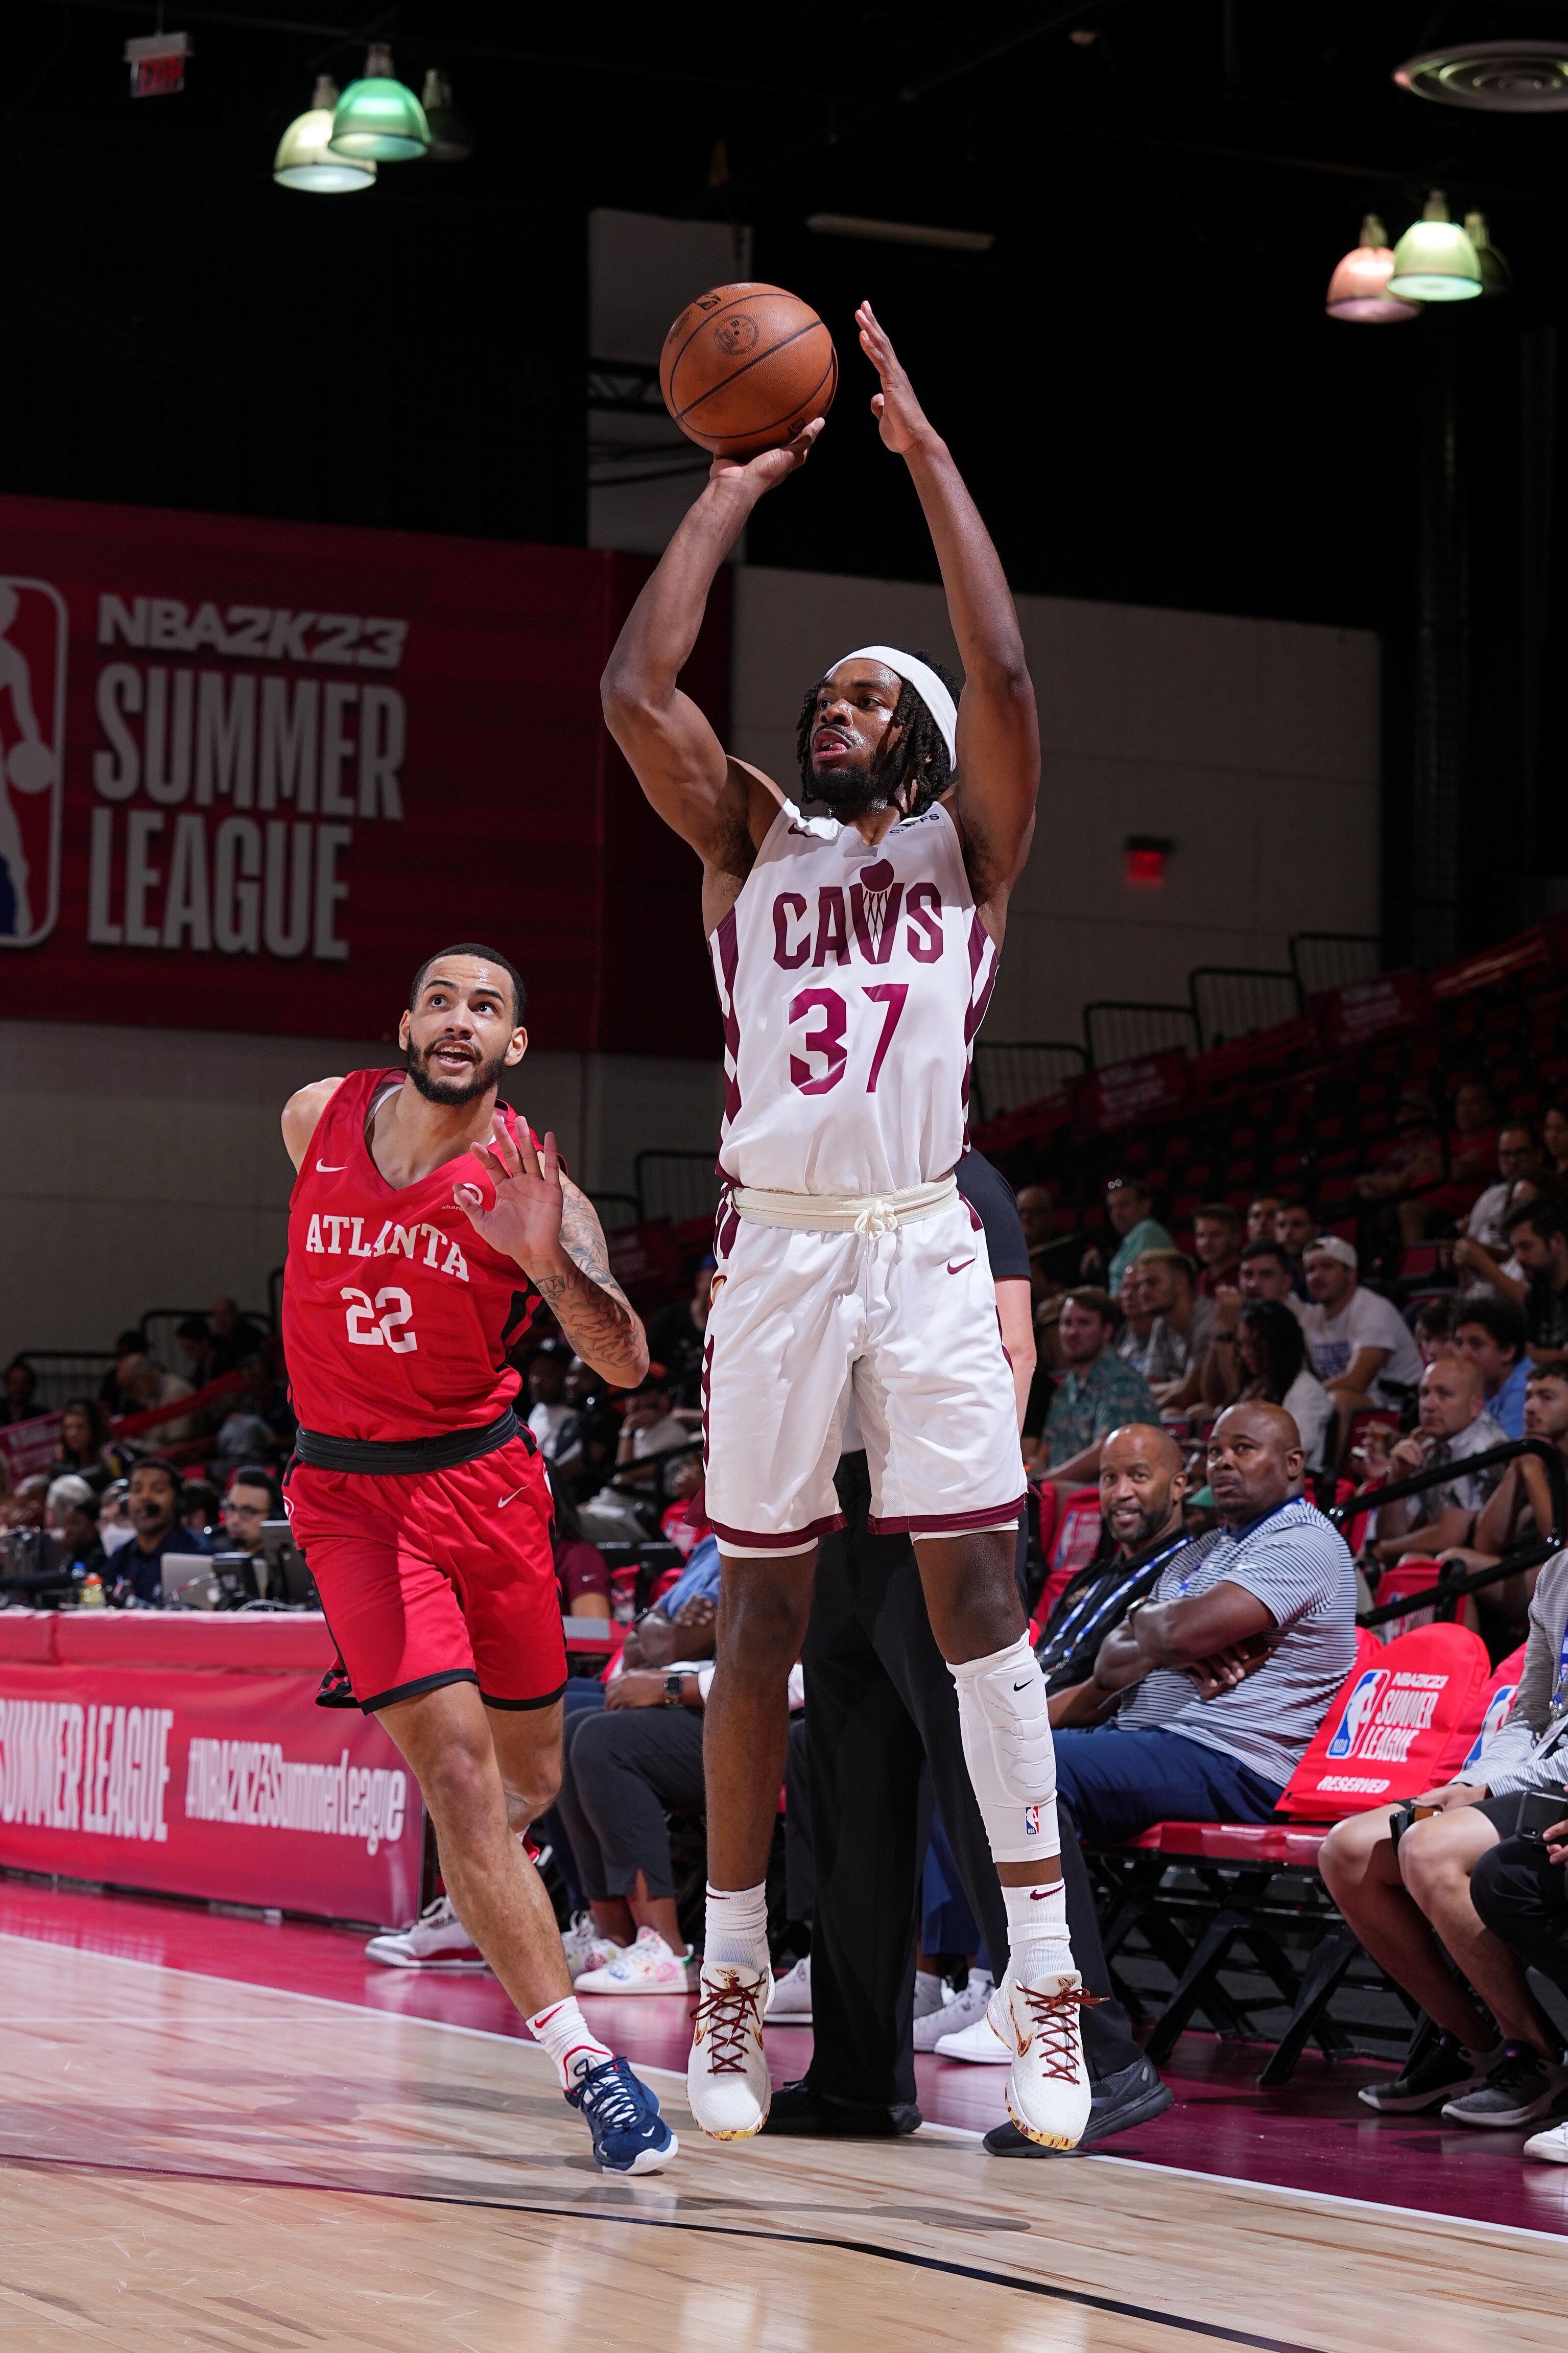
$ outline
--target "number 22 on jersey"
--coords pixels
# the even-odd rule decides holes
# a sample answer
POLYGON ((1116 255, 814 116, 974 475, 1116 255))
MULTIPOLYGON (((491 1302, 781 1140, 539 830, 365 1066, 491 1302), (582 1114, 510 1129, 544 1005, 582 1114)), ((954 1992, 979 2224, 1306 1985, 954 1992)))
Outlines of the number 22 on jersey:
POLYGON ((374 1299, 363 1289, 344 1286, 340 1293, 347 1307, 347 1335, 352 1344, 362 1345, 386 1345, 398 1355, 416 1351, 418 1342, 411 1325, 413 1308, 409 1293, 399 1287, 386 1287, 377 1291, 374 1299))

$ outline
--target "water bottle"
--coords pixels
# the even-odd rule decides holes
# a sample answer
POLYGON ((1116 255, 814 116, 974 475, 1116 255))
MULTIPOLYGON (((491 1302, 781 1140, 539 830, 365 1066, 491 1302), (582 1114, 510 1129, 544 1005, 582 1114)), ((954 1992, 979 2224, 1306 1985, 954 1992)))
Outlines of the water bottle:
POLYGON ((81 1588, 79 1607, 101 1609, 105 1606, 105 1597, 102 1580, 98 1572, 89 1572, 86 1577, 81 1588))

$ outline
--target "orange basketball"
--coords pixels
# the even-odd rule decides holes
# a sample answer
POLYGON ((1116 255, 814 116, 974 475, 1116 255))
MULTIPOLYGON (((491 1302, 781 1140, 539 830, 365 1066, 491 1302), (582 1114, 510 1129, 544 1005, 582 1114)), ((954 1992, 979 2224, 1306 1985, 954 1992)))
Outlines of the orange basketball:
POLYGON ((741 282, 709 290, 682 311, 667 335, 660 359, 660 387, 670 416, 690 439, 713 454, 742 459, 786 443, 831 407, 837 383, 837 355, 828 331, 808 305, 784 290, 764 283, 741 282))

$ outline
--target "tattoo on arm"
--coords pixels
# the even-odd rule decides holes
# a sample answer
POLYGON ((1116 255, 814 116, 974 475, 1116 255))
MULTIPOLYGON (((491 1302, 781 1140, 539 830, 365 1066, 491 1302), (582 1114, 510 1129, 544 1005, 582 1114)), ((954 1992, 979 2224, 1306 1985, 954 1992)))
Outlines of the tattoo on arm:
POLYGON ((648 1361, 643 1325, 610 1271, 607 1250, 596 1213, 580 1189, 568 1180, 563 1184, 562 1250, 573 1262, 573 1271, 545 1276, 536 1287, 576 1352, 616 1386, 634 1387, 642 1379, 648 1361))

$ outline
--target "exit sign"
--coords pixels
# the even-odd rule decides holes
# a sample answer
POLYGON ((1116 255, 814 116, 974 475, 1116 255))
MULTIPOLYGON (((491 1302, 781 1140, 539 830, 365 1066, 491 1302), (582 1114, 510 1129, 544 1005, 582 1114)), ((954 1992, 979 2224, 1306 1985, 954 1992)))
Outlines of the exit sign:
POLYGON ((183 32, 157 34, 126 40, 123 56, 130 68, 130 94, 133 99, 176 93, 184 89, 186 58, 193 53, 189 36, 183 32))

